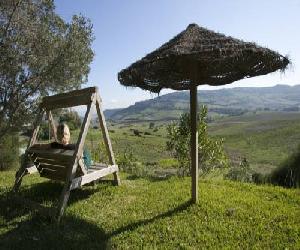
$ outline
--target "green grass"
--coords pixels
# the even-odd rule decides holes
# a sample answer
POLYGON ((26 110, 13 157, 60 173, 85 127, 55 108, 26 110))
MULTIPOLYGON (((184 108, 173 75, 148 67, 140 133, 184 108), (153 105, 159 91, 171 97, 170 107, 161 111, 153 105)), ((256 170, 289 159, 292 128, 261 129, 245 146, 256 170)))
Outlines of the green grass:
MULTIPOLYGON (((15 204, 7 193, 13 182, 14 171, 0 173, 0 249, 90 249, 119 248, 123 249, 150 248, 165 248, 170 249, 179 248, 188 249, 192 248, 217 249, 223 248, 230 249, 300 249, 300 189, 290 190, 278 187, 266 186, 259 186, 234 182, 201 180, 199 184, 199 205, 193 205, 189 203, 190 191, 190 178, 172 178, 167 180, 131 179, 130 176, 122 175, 122 186, 116 187, 106 184, 100 184, 83 188, 72 192, 68 208, 60 226, 55 225, 20 205, 15 204)), ((61 185, 47 181, 34 175, 25 178, 21 194, 35 200, 48 204, 56 201, 61 189, 61 185)))

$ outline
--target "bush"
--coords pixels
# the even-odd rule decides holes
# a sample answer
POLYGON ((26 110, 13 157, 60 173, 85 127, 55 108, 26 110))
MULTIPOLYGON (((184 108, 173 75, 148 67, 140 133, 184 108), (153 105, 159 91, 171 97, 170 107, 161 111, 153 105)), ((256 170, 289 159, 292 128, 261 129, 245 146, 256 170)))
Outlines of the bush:
POLYGON ((287 187, 300 187, 300 145, 299 145, 296 151, 289 156, 286 160, 281 163, 279 167, 274 170, 273 171, 270 175, 270 182, 273 184, 282 186, 287 187))
POLYGON ((257 184, 265 184, 269 182, 269 180, 268 176, 264 175, 260 173, 253 173, 252 176, 252 181, 257 184))
POLYGON ((153 129, 155 127, 155 123, 154 122, 150 122, 149 127, 149 129, 153 129))
MULTIPOLYGON (((217 139, 213 138, 208 135, 207 126, 207 107, 203 106, 201 110, 200 114, 198 114, 198 137, 199 167, 202 174, 206 174, 212 170, 218 168, 224 168, 228 167, 228 159, 225 153, 223 145, 223 139, 217 139)), ((190 125, 190 115, 186 113, 180 116, 179 122, 168 125, 167 130, 168 141, 167 142, 167 150, 171 151, 174 157, 178 160, 179 164, 179 171, 184 175, 190 175, 191 168, 190 157, 190 140, 191 136, 190 125)))
POLYGON ((19 142, 18 135, 16 134, 10 134, 12 135, 8 135, 4 136, 0 143, 0 171, 7 170, 9 169, 18 167, 19 163, 19 142))
POLYGON ((142 177, 147 175, 146 171, 142 163, 138 162, 131 151, 127 149, 127 150, 118 156, 116 161, 121 171, 131 174, 136 177, 142 177))
POLYGON ((136 129, 133 129, 133 134, 136 136, 141 136, 140 133, 140 131, 136 129))
POLYGON ((229 172, 225 175, 225 179, 244 182, 251 182, 253 181, 252 174, 253 176, 253 172, 250 168, 250 165, 246 158, 243 158, 239 165, 239 166, 234 167, 230 168, 229 172))

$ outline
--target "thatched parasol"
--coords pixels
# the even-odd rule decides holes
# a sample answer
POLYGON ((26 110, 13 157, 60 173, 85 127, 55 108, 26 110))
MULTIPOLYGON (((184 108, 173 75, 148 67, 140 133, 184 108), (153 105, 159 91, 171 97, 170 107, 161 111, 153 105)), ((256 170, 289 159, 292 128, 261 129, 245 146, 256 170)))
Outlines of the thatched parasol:
POLYGON ((191 133, 191 150, 192 172, 192 200, 197 203, 198 197, 198 162, 197 109, 197 86, 206 84, 215 86, 229 84, 240 79, 247 78, 270 73, 279 69, 284 70, 289 63, 289 59, 269 49, 258 46, 254 43, 246 42, 214 32, 198 26, 197 24, 190 24, 185 30, 163 45, 159 48, 120 72, 117 77, 122 85, 133 87, 139 87, 143 89, 158 93, 163 88, 170 88, 176 90, 190 90, 191 133))

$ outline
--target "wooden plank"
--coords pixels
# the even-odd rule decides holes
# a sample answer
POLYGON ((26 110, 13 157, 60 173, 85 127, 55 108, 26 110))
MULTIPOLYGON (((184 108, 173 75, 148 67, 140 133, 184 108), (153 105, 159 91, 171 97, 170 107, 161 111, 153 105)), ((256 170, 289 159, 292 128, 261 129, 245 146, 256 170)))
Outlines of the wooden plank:
POLYGON ((61 160, 64 162, 71 162, 74 158, 75 151, 73 150, 55 149, 44 149, 30 148, 26 151, 30 154, 35 154, 36 157, 44 158, 49 159, 61 160))
POLYGON ((197 85, 193 85, 191 88, 190 93, 190 106, 191 128, 191 152, 190 150, 191 156, 191 171, 192 183, 191 188, 192 200, 193 204, 198 202, 198 139, 197 118, 197 85))
POLYGON ((66 170, 64 173, 59 171, 54 171, 50 169, 44 168, 43 168, 40 174, 41 177, 47 178, 53 180, 61 181, 65 181, 66 177, 66 170))
POLYGON ((92 165, 87 169, 92 170, 97 170, 102 169, 108 167, 108 164, 102 163, 97 163, 92 165))
POLYGON ((51 96, 47 96, 43 98, 41 105, 41 107, 46 108, 44 109, 50 110, 60 108, 65 108, 82 105, 87 105, 91 102, 92 98, 92 94, 96 92, 98 88, 94 87, 90 87, 92 88, 87 88, 80 90, 76 90, 66 93, 59 94, 51 96))
POLYGON ((39 158, 35 158, 34 162, 36 163, 43 164, 60 165, 58 166, 65 167, 70 166, 70 160, 66 161, 58 159, 51 159, 43 158, 37 157, 39 158))
POLYGON ((75 150, 73 149, 67 149, 51 148, 52 147, 48 148, 31 147, 26 150, 30 153, 34 153, 38 154, 39 153, 44 154, 42 153, 49 154, 57 155, 70 156, 75 156, 75 150))
MULTIPOLYGON (((101 99, 97 92, 96 97, 96 108, 100 125, 101 131, 103 136, 104 142, 109 159, 109 163, 112 165, 114 165, 116 164, 113 151, 112 148, 111 142, 109 136, 108 130, 107 128, 105 119, 101 104, 101 99)), ((117 171, 114 174, 115 185, 120 185, 120 179, 117 171)))
POLYGON ((85 175, 84 176, 73 179, 72 183, 70 187, 70 190, 72 190, 82 186, 86 184, 96 180, 110 174, 112 174, 118 171, 118 166, 116 165, 109 165, 108 167, 101 169, 85 175))
POLYGON ((67 171, 67 167, 58 165, 46 164, 40 164, 39 167, 39 169, 48 169, 54 171, 58 171, 64 173, 65 175, 67 171))

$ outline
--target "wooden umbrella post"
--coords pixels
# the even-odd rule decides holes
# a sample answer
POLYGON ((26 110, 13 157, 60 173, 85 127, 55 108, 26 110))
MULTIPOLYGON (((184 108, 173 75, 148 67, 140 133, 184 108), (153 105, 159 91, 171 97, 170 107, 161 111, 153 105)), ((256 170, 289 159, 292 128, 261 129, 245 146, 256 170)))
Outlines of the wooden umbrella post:
POLYGON ((190 91, 190 110, 191 132, 191 169, 192 185, 191 189, 192 197, 192 202, 197 204, 198 200, 198 139, 197 118, 197 85, 192 85, 190 91))

